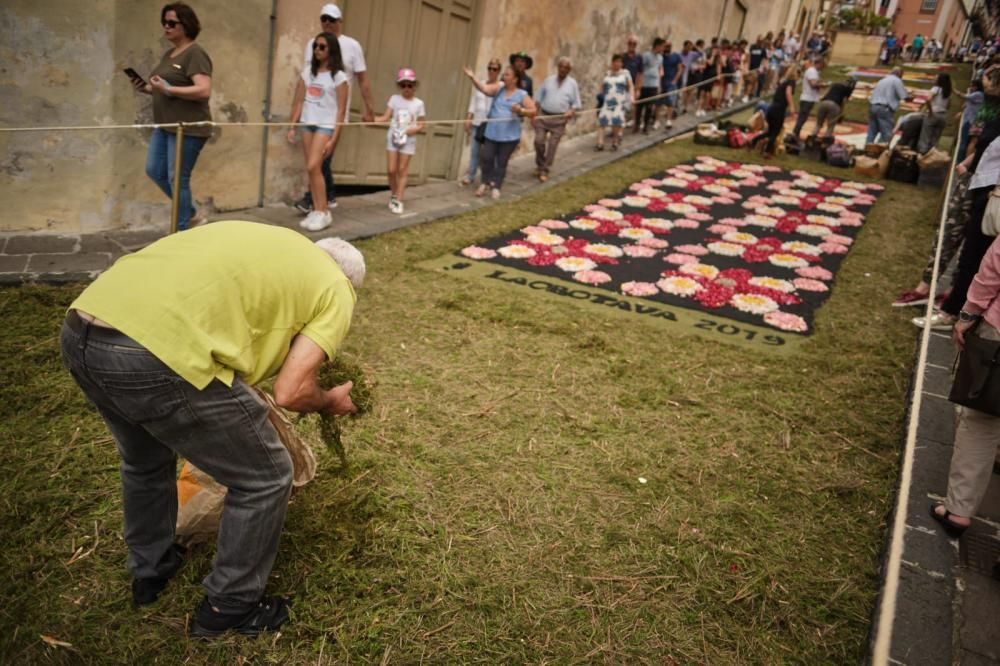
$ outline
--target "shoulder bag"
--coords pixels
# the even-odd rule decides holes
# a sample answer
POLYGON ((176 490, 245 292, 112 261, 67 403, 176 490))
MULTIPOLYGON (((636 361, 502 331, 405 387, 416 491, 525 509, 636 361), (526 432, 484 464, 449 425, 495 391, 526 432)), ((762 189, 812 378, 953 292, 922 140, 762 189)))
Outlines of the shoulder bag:
POLYGON ((1000 236, 1000 186, 996 186, 990 193, 981 224, 981 230, 983 234, 992 237, 1000 236))
POLYGON ((949 397, 949 401, 995 416, 1000 416, 1000 341, 987 340, 974 335, 974 327, 965 334, 965 348, 959 357, 954 381, 949 397))

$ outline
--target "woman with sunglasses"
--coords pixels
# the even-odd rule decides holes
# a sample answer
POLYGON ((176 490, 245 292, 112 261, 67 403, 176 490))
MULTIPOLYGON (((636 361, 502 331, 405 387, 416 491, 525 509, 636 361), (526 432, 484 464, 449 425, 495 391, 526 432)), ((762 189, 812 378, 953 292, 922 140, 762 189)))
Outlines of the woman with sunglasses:
POLYGON ((520 141, 522 128, 521 118, 533 118, 537 112, 536 105, 527 92, 519 87, 519 77, 512 65, 503 70, 500 82, 492 83, 479 82, 470 68, 464 66, 463 71, 476 88, 492 99, 486 122, 483 144, 480 155, 480 165, 482 172, 482 182, 475 195, 482 196, 490 189, 492 199, 499 199, 509 160, 520 141))
MULTIPOLYGON (((470 158, 468 171, 461 181, 461 186, 467 186, 474 182, 479 165, 479 155, 482 142, 481 127, 486 118, 490 108, 491 99, 477 88, 473 88, 465 124, 465 131, 471 137, 470 144, 470 158)), ((488 63, 486 84, 496 84, 502 67, 501 62, 497 59, 493 59, 488 63)))
MULTIPOLYGON (((313 53, 310 65, 304 69, 296 88, 291 119, 292 123, 306 123, 301 129, 303 152, 307 170, 312 206, 312 210, 300 223, 300 227, 309 231, 319 231, 331 225, 332 219, 329 213, 325 179, 322 170, 323 161, 333 153, 341 131, 347 109, 348 81, 343 69, 342 57, 337 36, 325 32, 317 35, 313 40, 313 53)), ((295 144, 295 126, 288 130, 287 139, 290 144, 295 144)))
MULTIPOLYGON (((152 72, 149 84, 134 78, 133 83, 137 91, 152 95, 154 123, 191 123, 211 120, 209 102, 212 86, 212 62, 206 51, 195 41, 200 32, 200 23, 193 9, 184 3, 170 3, 161 8, 161 23, 164 36, 172 45, 152 72)), ((180 200, 178 216, 178 231, 205 222, 204 216, 196 213, 193 206, 194 201, 190 188, 190 177, 199 155, 212 130, 211 126, 196 126, 184 128, 180 174, 180 200)), ((175 168, 176 128, 155 128, 151 136, 145 169, 148 176, 168 197, 172 198, 175 168)))

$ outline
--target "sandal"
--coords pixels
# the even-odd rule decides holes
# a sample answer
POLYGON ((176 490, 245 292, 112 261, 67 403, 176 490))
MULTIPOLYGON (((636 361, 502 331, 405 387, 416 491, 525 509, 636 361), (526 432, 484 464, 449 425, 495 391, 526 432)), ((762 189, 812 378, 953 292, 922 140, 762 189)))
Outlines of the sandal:
POLYGON ((936 508, 943 504, 932 504, 930 507, 930 514, 932 518, 940 524, 949 537, 957 539, 969 528, 966 526, 960 525, 954 522, 950 519, 953 514, 946 510, 943 515, 936 512, 936 508))

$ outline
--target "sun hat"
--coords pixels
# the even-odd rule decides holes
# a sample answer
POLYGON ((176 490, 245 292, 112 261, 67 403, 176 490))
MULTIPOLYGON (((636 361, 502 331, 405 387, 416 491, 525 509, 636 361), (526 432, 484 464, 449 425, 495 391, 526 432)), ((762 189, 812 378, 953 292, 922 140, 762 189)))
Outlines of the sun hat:
POLYGON ((331 3, 323 5, 320 16, 329 16, 336 20, 340 20, 342 17, 342 13, 338 6, 334 4, 331 3))
POLYGON ((415 73, 413 69, 407 68, 402 68, 397 72, 396 79, 397 83, 404 81, 416 82, 417 78, 415 73))
POLYGON ((513 65, 516 58, 521 58, 526 61, 526 65, 525 70, 530 69, 533 65, 533 59, 524 51, 519 51, 510 55, 509 60, 509 64, 513 65))

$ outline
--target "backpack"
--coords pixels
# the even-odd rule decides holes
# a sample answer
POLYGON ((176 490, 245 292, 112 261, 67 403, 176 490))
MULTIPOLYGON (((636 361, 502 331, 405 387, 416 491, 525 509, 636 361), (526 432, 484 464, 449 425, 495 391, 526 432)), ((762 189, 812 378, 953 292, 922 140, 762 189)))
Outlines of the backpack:
POLYGON ((830 166, 847 167, 851 166, 851 153, 850 148, 845 144, 839 143, 835 143, 826 148, 826 161, 830 166))
POLYGON ((747 142, 747 135, 737 127, 731 127, 726 134, 728 145, 731 148, 742 148, 746 146, 747 142))

